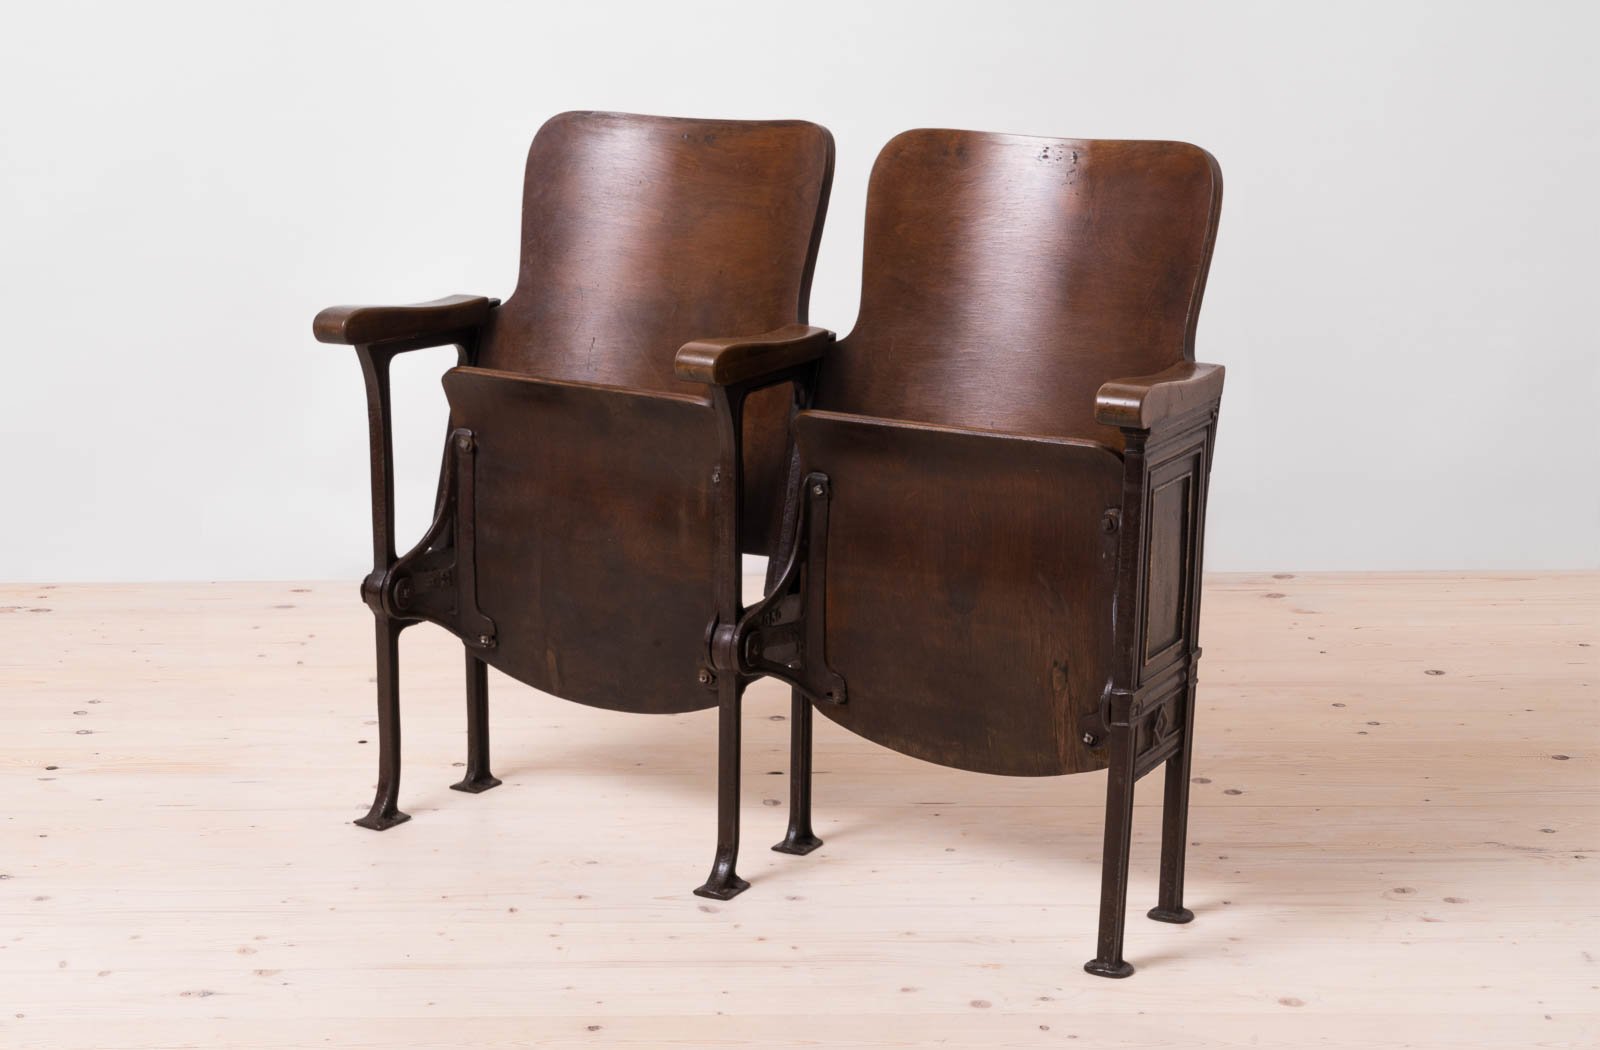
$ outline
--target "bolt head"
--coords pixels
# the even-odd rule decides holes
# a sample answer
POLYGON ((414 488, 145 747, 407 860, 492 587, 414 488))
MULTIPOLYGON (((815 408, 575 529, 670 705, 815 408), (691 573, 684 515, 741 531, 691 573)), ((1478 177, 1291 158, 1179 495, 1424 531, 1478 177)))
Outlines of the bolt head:
POLYGON ((1098 738, 1093 732, 1084 732, 1081 738, 1083 744, 1090 747, 1095 746, 1098 742, 1098 738))
POLYGON ((825 495, 825 488, 820 482, 813 485, 811 490, 813 495, 820 496, 825 495))
POLYGON ((714 682, 714 676, 711 671, 705 668, 702 668, 698 670, 697 679, 700 684, 706 685, 714 682))
POLYGON ((493 645, 494 640, 491 636, 485 635, 480 635, 478 639, 478 644, 482 647, 486 648, 493 645))

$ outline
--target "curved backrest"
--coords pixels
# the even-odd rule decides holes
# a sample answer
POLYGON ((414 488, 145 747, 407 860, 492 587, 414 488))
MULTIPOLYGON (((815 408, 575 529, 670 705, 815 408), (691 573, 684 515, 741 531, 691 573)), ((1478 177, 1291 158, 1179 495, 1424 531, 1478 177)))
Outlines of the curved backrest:
POLYGON ((552 378, 652 390, 703 393, 704 387, 675 379, 672 366, 677 349, 690 339, 759 333, 806 319, 809 289, 833 167, 833 138, 821 126, 799 121, 758 122, 667 118, 577 111, 555 116, 540 129, 531 147, 526 168, 521 266, 516 291, 492 316, 476 362, 483 367, 552 378))
POLYGON ((1102 441, 1120 448, 1120 434, 1093 419, 1095 392, 1108 379, 1151 374, 1193 356, 1193 336, 1218 218, 1222 181, 1215 160, 1199 147, 1177 142, 1052 139, 948 130, 916 130, 893 138, 875 162, 868 193, 862 302, 856 329, 827 357, 816 403, 819 408, 912 421, 1102 441))

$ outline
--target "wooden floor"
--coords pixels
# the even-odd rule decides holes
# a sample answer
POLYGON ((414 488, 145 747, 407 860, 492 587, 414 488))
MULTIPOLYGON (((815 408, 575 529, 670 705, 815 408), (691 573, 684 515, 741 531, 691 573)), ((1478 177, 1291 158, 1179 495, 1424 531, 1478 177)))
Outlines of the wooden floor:
POLYGON ((1600 575, 1229 575, 1208 579, 1189 873, 1192 926, 1150 923, 1161 791, 1147 780, 1138 812, 1128 954, 1140 972, 1122 983, 1083 974, 1093 944, 1104 775, 1022 781, 949 771, 886 752, 818 721, 817 827, 827 846, 806 859, 769 852, 784 824, 787 698, 769 682, 748 696, 743 873, 753 889, 726 905, 694 897, 712 848, 714 713, 646 718, 580 708, 493 678, 495 769, 506 785, 480 797, 447 791, 463 756, 459 649, 430 627, 405 634, 406 825, 380 835, 355 828, 376 775, 369 618, 352 583, 0 587, 0 1045, 6 1048, 287 1047, 1378 1047, 1596 1046, 1600 1041, 1600 692, 1596 685, 1600 575))

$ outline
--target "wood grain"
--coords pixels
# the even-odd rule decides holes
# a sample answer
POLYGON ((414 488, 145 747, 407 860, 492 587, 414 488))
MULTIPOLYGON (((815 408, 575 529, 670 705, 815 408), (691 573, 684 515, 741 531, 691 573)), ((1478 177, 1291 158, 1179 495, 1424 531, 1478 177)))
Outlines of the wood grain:
POLYGON ((1221 206, 1222 178, 1215 158, 1195 145, 1177 142, 1065 139, 921 128, 898 135, 880 151, 868 187, 860 317, 823 365, 816 405, 828 410, 1005 432, 1082 438, 1121 447, 1117 425, 1095 421, 1095 395, 1106 381, 1155 373, 1194 358, 1194 338, 1221 206))
MULTIPOLYGON (((711 828, 715 713, 644 718, 565 704, 496 676, 496 768, 507 787, 476 799, 448 791, 461 750, 459 642, 431 628, 405 634, 409 824, 380 836, 352 828, 371 792, 370 617, 345 584, 0 587, 0 787, 0 1045, 10 1048, 298 1047, 684 1047, 1587 1046, 1599 1039, 1600 929, 1593 904, 1600 881, 1599 575, 1302 575, 1209 577, 1189 855, 1189 927, 1128 920, 1137 979, 1101 982, 1079 969, 1098 898, 1102 775, 1039 780, 966 774, 890 753, 824 721, 817 726, 817 829, 828 845, 807 859, 748 849, 740 869, 754 887, 727 905, 693 898, 711 828)), ((787 692, 766 681, 749 691, 744 798, 751 838, 776 837, 784 822, 787 692)), ((1132 900, 1154 900, 1160 788, 1147 782, 1139 795, 1132 900)))
MULTIPOLYGON (((597 112, 571 112, 547 120, 529 150, 524 185, 521 259, 515 292, 489 317, 477 363, 485 368, 543 378, 705 397, 704 386, 674 374, 675 354, 691 340, 754 336, 807 320, 810 289, 833 173, 835 148, 829 131, 810 122, 686 119, 597 112)), ((791 397, 786 388, 755 393, 746 412, 746 534, 750 553, 769 554, 775 535, 787 462, 785 445, 791 397)))

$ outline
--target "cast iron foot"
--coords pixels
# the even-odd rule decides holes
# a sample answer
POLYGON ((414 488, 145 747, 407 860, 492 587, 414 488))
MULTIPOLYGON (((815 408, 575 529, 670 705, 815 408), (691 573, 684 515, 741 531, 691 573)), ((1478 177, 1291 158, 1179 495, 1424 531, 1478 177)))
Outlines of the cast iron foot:
POLYGON ((797 833, 792 829, 787 832, 783 841, 771 847, 773 851, 793 855, 807 855, 822 845, 823 841, 809 831, 797 833))
POLYGON ((1158 906, 1149 910, 1147 917, 1156 921, 1174 924, 1185 924, 1193 921, 1195 917, 1193 912, 1185 907, 1174 910, 1166 909, 1158 906))
POLYGON ((1109 978, 1118 979, 1127 978, 1135 972, 1133 966, 1124 960, 1120 960, 1116 962, 1108 962, 1095 958, 1084 965, 1085 971, 1093 975, 1109 978))
POLYGON ((469 775, 460 782, 450 785, 450 789, 475 794, 481 793, 502 784, 501 780, 490 774, 482 774, 480 775, 469 775))
POLYGON ((356 825, 373 831, 383 831, 410 820, 410 815, 395 809, 384 811, 376 806, 373 811, 361 818, 352 822, 356 825))
POLYGON ((722 901, 730 900, 750 887, 748 882, 730 871, 724 874, 715 872, 707 882, 693 891, 694 895, 722 901))

